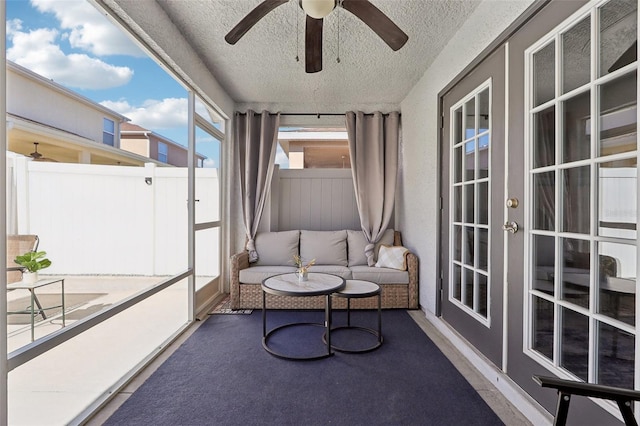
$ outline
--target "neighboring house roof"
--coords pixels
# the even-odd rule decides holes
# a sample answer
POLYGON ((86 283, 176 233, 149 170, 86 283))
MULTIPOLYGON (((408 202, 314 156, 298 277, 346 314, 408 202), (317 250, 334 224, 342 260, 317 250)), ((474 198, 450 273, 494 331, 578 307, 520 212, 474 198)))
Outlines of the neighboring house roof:
POLYGON ((123 123, 121 126, 121 131, 124 132, 124 131, 131 132, 151 132, 151 131, 136 124, 130 123, 132 122, 126 122, 128 123, 123 123))

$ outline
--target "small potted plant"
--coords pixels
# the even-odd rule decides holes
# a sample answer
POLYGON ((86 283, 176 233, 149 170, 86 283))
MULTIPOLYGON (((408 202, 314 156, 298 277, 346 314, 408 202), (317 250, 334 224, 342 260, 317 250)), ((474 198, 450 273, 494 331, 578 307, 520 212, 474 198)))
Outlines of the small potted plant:
POLYGON ((31 251, 16 257, 14 261, 17 264, 25 268, 23 272, 23 282, 28 283, 33 283, 38 281, 38 271, 48 267, 51 265, 51 261, 45 257, 47 252, 43 251, 35 252, 31 251))
POLYGON ((297 268, 296 273, 300 282, 307 281, 308 277, 308 272, 309 268, 315 264, 315 259, 313 259, 305 265, 304 264, 301 257, 298 254, 293 256, 294 263, 297 268))

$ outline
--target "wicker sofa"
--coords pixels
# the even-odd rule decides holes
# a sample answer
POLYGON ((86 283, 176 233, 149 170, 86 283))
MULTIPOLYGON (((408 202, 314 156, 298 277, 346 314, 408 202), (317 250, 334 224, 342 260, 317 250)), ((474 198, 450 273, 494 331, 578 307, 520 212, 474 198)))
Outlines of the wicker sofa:
MULTIPOLYGON (((375 282, 381 286, 382 308, 418 309, 418 257, 409 251, 406 256, 406 270, 367 266, 364 250, 366 241, 362 232, 349 230, 333 231, 296 231, 269 232, 259 233, 255 239, 256 248, 260 259, 255 263, 250 264, 246 250, 231 256, 230 296, 232 309, 257 309, 262 307, 261 283, 265 278, 282 273, 294 272, 293 255, 300 255, 305 262, 316 258, 316 263, 310 271, 335 274, 347 279, 357 279, 375 282)), ((293 297, 277 296, 269 294, 267 298, 267 304, 270 309, 324 309, 324 300, 323 296, 309 297, 293 297)), ((376 256, 381 246, 402 246, 400 231, 387 230, 375 250, 376 256)), ((372 309, 378 307, 376 298, 352 299, 351 307, 357 309, 372 309)), ((334 308, 343 308, 347 306, 344 298, 334 298, 334 308)))

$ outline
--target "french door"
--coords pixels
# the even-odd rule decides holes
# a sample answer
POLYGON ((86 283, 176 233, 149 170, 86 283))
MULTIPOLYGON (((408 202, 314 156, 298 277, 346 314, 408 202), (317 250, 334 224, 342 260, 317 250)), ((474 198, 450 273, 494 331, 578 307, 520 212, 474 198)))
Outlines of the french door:
MULTIPOLYGON (((592 1, 550 1, 512 35, 505 43, 442 96, 443 126, 441 145, 442 171, 441 265, 442 287, 441 312, 442 318, 551 413, 557 396, 533 383, 532 374, 544 374, 639 390, 640 381, 637 332, 638 248, 637 25, 637 0, 596 0, 592 1)), ((618 411, 611 403, 585 400, 574 402, 573 421, 584 424, 611 424, 618 411)))
POLYGON ((633 389, 637 385, 636 350, 637 224, 637 151, 637 0, 612 0, 591 3, 556 29, 543 37, 525 51, 525 140, 527 144, 525 171, 527 206, 525 251, 527 291, 525 311, 529 322, 525 337, 525 351, 539 363, 559 375, 590 382, 633 389))
POLYGON ((493 362, 497 365, 502 364, 503 310, 503 232, 502 228, 504 183, 504 140, 505 48, 501 47, 443 97, 443 130, 442 159, 444 171, 441 182, 443 208, 441 222, 443 296, 441 310, 443 318, 493 362))

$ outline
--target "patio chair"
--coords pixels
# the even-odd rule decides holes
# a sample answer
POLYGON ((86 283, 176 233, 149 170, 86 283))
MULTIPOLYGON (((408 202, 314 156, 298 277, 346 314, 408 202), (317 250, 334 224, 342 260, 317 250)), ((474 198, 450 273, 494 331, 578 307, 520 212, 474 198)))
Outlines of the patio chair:
MULTIPOLYGON (((22 281, 22 274, 25 268, 15 263, 14 259, 18 256, 31 251, 37 251, 39 240, 38 235, 7 235, 7 284, 22 281)), ((36 295, 34 293, 34 301, 39 309, 44 320, 46 316, 42 308, 42 306, 36 295)))
POLYGON ((563 426, 566 424, 570 401, 573 395, 610 400, 616 402, 620 410, 626 426, 637 426, 632 407, 634 401, 640 401, 640 391, 633 390, 617 387, 587 383, 551 377, 533 375, 532 379, 542 387, 553 388, 557 390, 558 398, 554 420, 554 426, 563 426))

